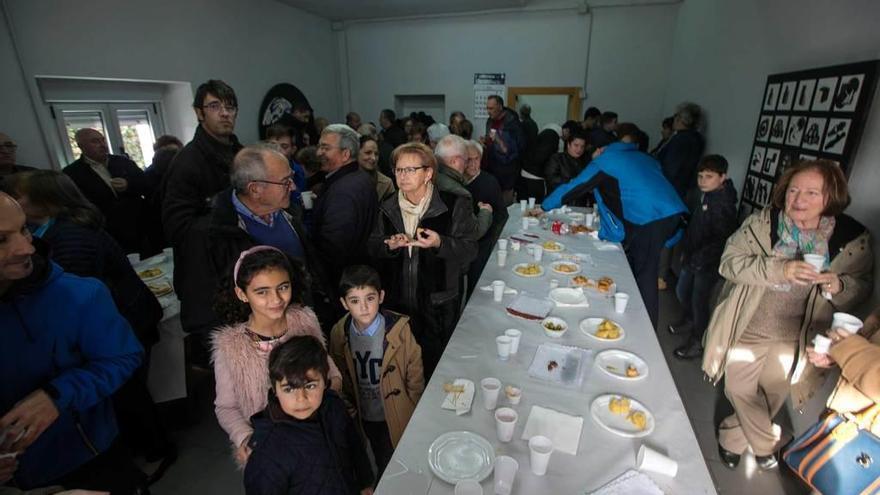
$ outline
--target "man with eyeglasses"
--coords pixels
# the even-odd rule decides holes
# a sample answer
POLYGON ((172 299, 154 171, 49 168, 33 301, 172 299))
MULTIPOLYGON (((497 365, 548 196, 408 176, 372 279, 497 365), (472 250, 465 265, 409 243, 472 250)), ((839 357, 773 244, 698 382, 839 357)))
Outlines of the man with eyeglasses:
POLYGON ((468 155, 467 142, 458 135, 447 135, 439 140, 434 150, 434 154, 438 160, 438 169, 436 184, 440 190, 466 197, 472 202, 478 227, 477 234, 478 238, 482 238, 489 230, 493 223, 493 209, 490 204, 476 201, 466 187, 465 173, 468 163, 468 155))
MULTIPOLYGON (((324 129, 319 140, 318 157, 321 161, 321 170, 327 173, 321 194, 316 199, 313 211, 313 237, 329 280, 338 282, 344 269, 348 266, 356 264, 370 264, 366 251, 366 244, 378 213, 378 200, 374 184, 370 176, 358 166, 357 159, 359 148, 359 135, 351 128, 342 124, 331 124, 324 129)), ((333 297, 334 303, 339 298, 333 297)))
MULTIPOLYGON (((216 194, 230 187, 230 175, 233 158, 242 147, 234 133, 234 128, 238 110, 236 94, 232 88, 221 80, 209 80, 198 87, 193 104, 199 125, 192 140, 177 154, 164 180, 164 197, 162 219, 166 238, 174 248, 174 285, 181 302, 181 321, 184 331, 206 338, 217 322, 214 313, 203 305, 203 299, 193 299, 193 295, 206 290, 205 282, 210 280, 210 274, 198 268, 205 266, 201 259, 205 256, 205 241, 211 213, 211 200, 216 194)), ((205 345, 191 347, 190 361, 207 366, 209 354, 205 345)))
POLYGON ((17 164, 17 143, 11 137, 4 133, 0 132, 0 191, 4 191, 4 181, 5 177, 12 174, 27 171, 36 170, 32 167, 17 164))

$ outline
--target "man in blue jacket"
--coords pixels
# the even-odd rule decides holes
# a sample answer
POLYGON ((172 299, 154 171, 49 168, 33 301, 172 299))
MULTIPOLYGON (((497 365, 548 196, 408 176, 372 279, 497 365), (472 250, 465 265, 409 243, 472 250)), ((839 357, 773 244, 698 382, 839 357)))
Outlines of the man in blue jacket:
POLYGON ((649 155, 637 149, 638 128, 633 124, 619 124, 618 131, 620 141, 598 149, 594 154, 592 162, 575 178, 557 188, 541 205, 547 211, 572 202, 592 191, 601 221, 599 237, 604 240, 623 243, 629 263, 652 322, 656 329, 659 308, 657 283, 660 252, 667 242, 675 243, 681 215, 688 211, 676 191, 662 173, 659 163, 649 155))
POLYGON ((0 455, 0 485, 9 483, 23 489, 52 485, 127 493, 145 493, 139 487, 144 478, 116 441, 118 431, 110 397, 132 374, 141 362, 143 351, 128 323, 117 310, 107 288, 97 280, 67 274, 45 257, 43 245, 34 246, 20 206, 8 195, 0 194, 0 351, 0 455))

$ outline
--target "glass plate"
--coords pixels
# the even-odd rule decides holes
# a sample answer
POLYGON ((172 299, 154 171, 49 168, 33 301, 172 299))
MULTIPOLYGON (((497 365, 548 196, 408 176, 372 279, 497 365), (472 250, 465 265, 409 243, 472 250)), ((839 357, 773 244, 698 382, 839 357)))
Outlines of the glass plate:
POLYGON ((431 445, 428 452, 430 468, 435 475, 447 483, 454 484, 461 480, 472 480, 480 482, 490 475, 494 469, 495 456, 493 447, 485 438, 472 432, 464 431, 454 431, 440 435, 431 445))

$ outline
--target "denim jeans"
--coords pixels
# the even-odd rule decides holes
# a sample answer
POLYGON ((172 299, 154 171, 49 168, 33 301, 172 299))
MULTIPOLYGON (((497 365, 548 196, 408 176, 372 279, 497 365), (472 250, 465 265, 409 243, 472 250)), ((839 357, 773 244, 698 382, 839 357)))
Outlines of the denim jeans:
POLYGON ((685 318, 693 323, 693 329, 688 343, 701 342, 712 313, 713 308, 709 308, 709 301, 713 288, 720 277, 716 270, 696 271, 692 268, 683 265, 676 288, 676 294, 685 311, 685 318))

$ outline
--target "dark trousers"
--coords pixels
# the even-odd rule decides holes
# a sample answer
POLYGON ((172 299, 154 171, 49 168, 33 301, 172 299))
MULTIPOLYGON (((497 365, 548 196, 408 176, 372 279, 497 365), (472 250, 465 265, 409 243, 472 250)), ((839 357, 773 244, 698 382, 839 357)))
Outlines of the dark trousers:
POLYGON ((714 286, 721 277, 716 270, 697 271, 692 268, 683 265, 676 288, 676 294, 684 310, 685 318, 693 323, 693 329, 690 335, 688 343, 701 342, 713 311, 709 306, 710 299, 714 286))
POLYGON ((656 330, 659 311, 659 297, 657 283, 660 259, 660 254, 666 242, 673 234, 678 227, 680 220, 679 215, 674 215, 642 225, 626 224, 626 238, 624 243, 627 259, 633 273, 653 326, 656 330))
POLYGON ((540 204, 546 196, 546 185, 544 179, 532 179, 520 176, 517 181, 515 189, 517 198, 520 200, 527 199, 531 197, 536 197, 536 204, 540 204))
POLYGON ((108 491, 113 495, 140 495, 150 493, 146 486, 146 475, 134 465, 130 452, 117 440, 110 447, 76 470, 48 484, 63 486, 67 489, 79 489, 99 491, 108 491))
POLYGON ((388 428, 386 421, 375 422, 371 421, 362 421, 363 428, 368 440, 377 465, 377 474, 376 478, 377 484, 388 464, 395 449, 392 445, 388 428))
POLYGON ((168 438, 166 430, 159 417, 158 411, 147 387, 147 366, 142 366, 135 373, 112 397, 120 432, 120 439, 136 454, 143 454, 148 462, 153 462, 162 458, 169 453, 172 446, 168 438))

